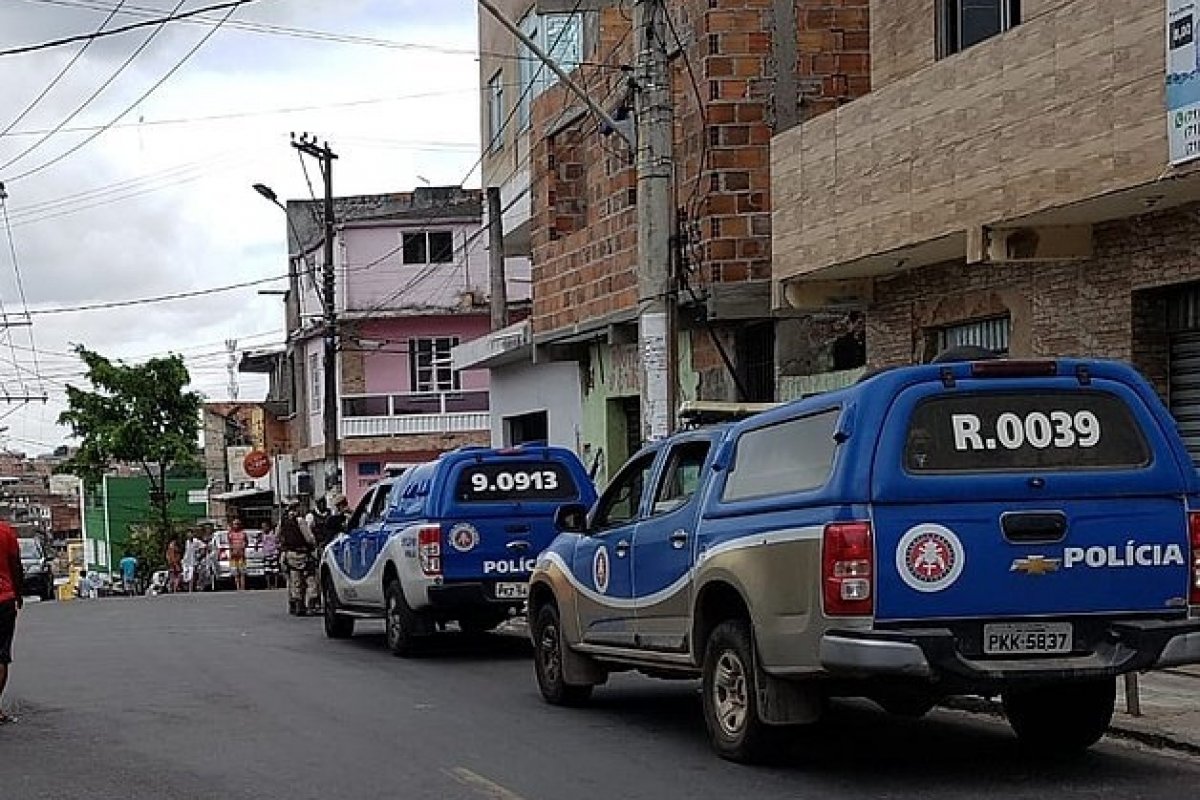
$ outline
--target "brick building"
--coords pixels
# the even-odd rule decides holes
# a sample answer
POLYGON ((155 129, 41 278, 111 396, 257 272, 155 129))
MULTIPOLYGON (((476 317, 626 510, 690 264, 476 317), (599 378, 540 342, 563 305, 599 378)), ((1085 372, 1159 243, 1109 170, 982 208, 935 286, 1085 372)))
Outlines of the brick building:
MULTIPOLYGON (((770 138, 870 90, 867 0, 668 0, 670 77, 674 112, 673 156, 678 220, 676 286, 679 313, 676 393, 679 399, 769 400, 806 390, 790 378, 857 366, 862 357, 835 358, 835 340, 856 335, 855 323, 843 312, 810 316, 770 307, 771 249, 770 138)), ((506 252, 532 261, 533 308, 527 335, 513 349, 527 358, 514 366, 511 351, 494 352, 470 363, 508 370, 576 363, 577 372, 560 372, 553 380, 573 383, 578 402, 573 443, 603 479, 643 440, 638 397, 636 234, 637 178, 631 149, 619 136, 604 132, 573 94, 551 77, 537 77, 538 64, 484 13, 480 20, 481 83, 484 87, 484 184, 500 186, 505 204, 506 252)), ((632 118, 633 97, 628 68, 636 59, 628 4, 567 0, 512 0, 501 5, 618 120, 632 118)), ((554 429, 553 405, 543 403, 554 429)), ((530 409, 540 398, 525 397, 530 409)))
POLYGON ((947 344, 979 343, 1016 355, 1081 355, 1129 359, 1151 377, 1180 420, 1193 451, 1200 453, 1200 395, 1193 390, 1200 363, 1200 173, 1184 159, 1171 159, 1168 133, 1167 0, 1000 0, 974 5, 971 19, 956 0, 874 0, 871 4, 872 93, 773 139, 776 305, 811 310, 855 302, 867 311, 868 361, 878 364, 927 360, 947 344))

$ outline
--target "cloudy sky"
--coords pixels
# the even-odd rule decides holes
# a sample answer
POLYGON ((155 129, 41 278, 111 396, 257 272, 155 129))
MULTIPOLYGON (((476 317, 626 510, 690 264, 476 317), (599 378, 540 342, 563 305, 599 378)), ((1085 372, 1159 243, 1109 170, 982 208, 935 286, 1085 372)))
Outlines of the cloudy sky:
MULTIPOLYGON (((289 132, 312 131, 328 141, 340 157, 334 171, 338 195, 410 190, 421 181, 478 186, 478 172, 467 175, 479 154, 475 0, 256 0, 242 7, 153 92, 137 102, 203 39, 225 11, 95 40, 81 53, 82 43, 14 54, 5 51, 99 30, 159 17, 181 5, 181 11, 216 4, 215 0, 0 0, 0 132, 0 181, 5 182, 15 264, 0 220, 0 297, 9 320, 22 320, 27 306, 34 324, 0 333, 0 388, 6 396, 48 394, 48 404, 0 404, 0 446, 37 453, 67 441, 56 423, 69 381, 82 385, 78 361, 68 353, 72 342, 133 362, 170 351, 186 356, 195 387, 214 400, 228 398, 224 340, 236 337, 242 349, 282 341, 282 300, 257 291, 284 286, 283 281, 170 302, 85 311, 67 309, 201 290, 281 275, 286 270, 284 214, 251 191, 251 183, 266 182, 282 199, 310 197, 297 154, 289 145, 289 132), (32 103, 63 73, 41 101, 32 103)), ((254 376, 241 376, 241 399, 259 399, 266 388, 254 376)), ((314 190, 321 192, 319 172, 309 164, 314 190)))

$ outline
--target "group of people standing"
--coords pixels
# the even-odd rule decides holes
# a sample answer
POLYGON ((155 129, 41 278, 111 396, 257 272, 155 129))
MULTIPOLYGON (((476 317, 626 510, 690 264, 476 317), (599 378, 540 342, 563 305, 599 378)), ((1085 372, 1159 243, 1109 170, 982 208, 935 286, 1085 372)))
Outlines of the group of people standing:
POLYGON ((282 563, 287 577, 289 614, 300 616, 320 612, 321 599, 317 581, 317 563, 324 546, 346 528, 348 504, 344 496, 334 498, 332 511, 323 497, 318 499, 313 509, 306 514, 299 503, 289 504, 278 525, 278 537, 282 552, 282 563))

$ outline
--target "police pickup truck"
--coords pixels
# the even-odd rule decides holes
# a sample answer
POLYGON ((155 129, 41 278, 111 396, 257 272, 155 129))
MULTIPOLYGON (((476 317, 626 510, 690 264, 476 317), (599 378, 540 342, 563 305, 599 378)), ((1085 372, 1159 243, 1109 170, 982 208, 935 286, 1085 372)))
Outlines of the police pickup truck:
POLYGON ((541 550, 555 537, 553 515, 560 503, 591 503, 595 497, 593 486, 578 458, 566 449, 538 446, 506 449, 462 448, 376 484, 364 495, 347 524, 346 532, 334 539, 323 552, 319 569, 325 632, 332 639, 352 636, 356 619, 384 617, 388 647, 397 655, 413 654, 425 638, 453 620, 466 632, 488 631, 525 607, 528 577, 541 550))
POLYGON ((799 401, 734 423, 682 433, 642 450, 621 469, 593 507, 564 506, 556 519, 562 533, 539 559, 531 581, 529 606, 537 682, 547 702, 582 703, 611 670, 635 669, 663 677, 700 675, 705 722, 717 753, 732 760, 753 761, 769 756, 789 726, 816 721, 830 697, 867 697, 895 714, 922 715, 949 695, 999 696, 1019 741, 1043 754, 1083 750, 1101 738, 1113 714, 1116 675, 1200 661, 1200 481, 1173 421, 1151 387, 1130 367, 1114 362, 987 360, 896 368, 873 376, 848 389, 799 401))

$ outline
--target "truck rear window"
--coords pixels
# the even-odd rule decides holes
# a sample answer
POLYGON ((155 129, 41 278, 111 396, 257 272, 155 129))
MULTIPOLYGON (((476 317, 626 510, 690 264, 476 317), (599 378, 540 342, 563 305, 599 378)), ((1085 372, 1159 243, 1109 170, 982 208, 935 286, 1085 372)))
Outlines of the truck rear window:
POLYGON ((909 425, 904 457, 906 470, 916 473, 955 473, 1036 470, 1126 469, 1146 466, 1151 455, 1142 431, 1124 402, 1114 395, 1096 391, 1063 392, 1044 391, 1018 394, 1001 393, 942 396, 924 400, 915 409, 909 425))
POLYGON ((456 486, 456 499, 461 502, 534 501, 556 501, 571 500, 579 497, 579 490, 569 470, 560 463, 552 461, 536 461, 522 462, 505 460, 501 462, 470 464, 463 469, 458 478, 456 486))

